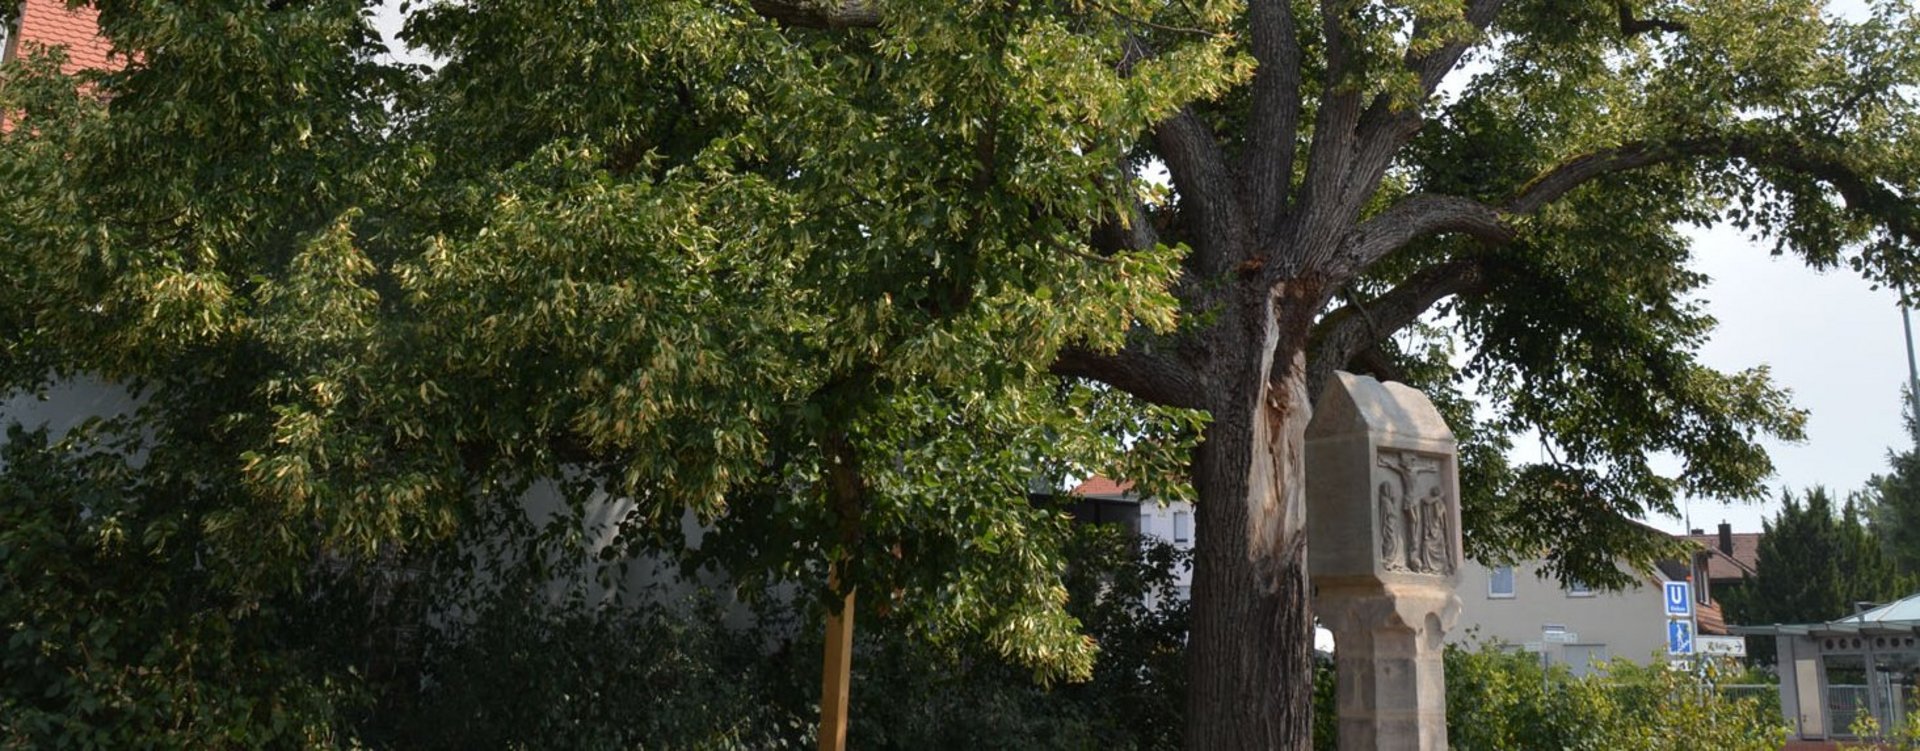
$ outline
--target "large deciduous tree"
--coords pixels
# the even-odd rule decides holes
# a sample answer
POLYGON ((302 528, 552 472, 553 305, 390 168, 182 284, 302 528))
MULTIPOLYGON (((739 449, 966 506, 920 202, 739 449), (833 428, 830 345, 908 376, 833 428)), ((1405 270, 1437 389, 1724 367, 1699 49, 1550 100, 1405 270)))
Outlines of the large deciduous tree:
POLYGON ((1813 0, 1437 0, 1281 2, 811 0, 433 3, 408 34, 445 63, 430 72, 379 63, 357 1, 176 3, 99 0, 104 26, 130 66, 63 94, 42 75, 10 78, 2 105, 27 113, 0 145, 0 228, 9 275, 10 384, 81 371, 140 385, 188 465, 247 489, 244 501, 198 520, 213 543, 295 567, 310 552, 448 537, 481 498, 544 476, 582 477, 639 502, 626 538, 658 541, 689 506, 719 525, 715 550, 758 575, 827 585, 827 565, 935 638, 972 632, 1044 671, 1084 674, 1087 654, 1058 605, 1056 519, 1025 504, 1028 477, 1116 468, 1116 431, 1137 440, 1133 474, 1199 502, 1186 742, 1190 748, 1302 748, 1308 743, 1311 634, 1301 444, 1315 390, 1338 367, 1427 386, 1467 440, 1467 548, 1478 557, 1549 548, 1561 573, 1605 584, 1615 555, 1648 558, 1658 547, 1626 519, 1688 494, 1752 497, 1770 468, 1757 434, 1798 435, 1799 416, 1760 371, 1718 374, 1691 355, 1709 331, 1679 224, 1729 221, 1765 234, 1818 269, 1848 263, 1878 281, 1911 277, 1916 22, 1899 2, 1845 22, 1813 0), (1553 459, 1510 467, 1501 449, 1531 431, 1553 459), (1188 446, 1184 476, 1171 483, 1143 460, 1188 446), (1677 478, 1649 468, 1657 451, 1682 458, 1677 478))

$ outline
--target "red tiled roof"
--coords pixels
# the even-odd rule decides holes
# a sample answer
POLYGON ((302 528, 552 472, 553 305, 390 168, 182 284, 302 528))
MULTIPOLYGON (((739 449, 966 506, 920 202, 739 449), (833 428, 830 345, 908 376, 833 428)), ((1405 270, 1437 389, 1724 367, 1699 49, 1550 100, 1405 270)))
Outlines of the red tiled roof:
POLYGON ((1098 496, 1115 496, 1127 494, 1133 487, 1134 483, 1130 481, 1119 482, 1100 476, 1093 476, 1078 485, 1071 491, 1072 495, 1087 497, 1098 496))
POLYGON ((64 69, 70 73, 85 69, 110 69, 118 66, 109 62, 110 44, 98 34, 98 10, 85 6, 69 9, 66 0, 25 0, 19 19, 20 54, 31 54, 35 47, 66 46, 68 59, 64 69))
POLYGON ((1712 581, 1737 580, 1756 571, 1758 557, 1758 546, 1763 533, 1735 533, 1731 535, 1732 549, 1731 554, 1720 551, 1718 534, 1684 535, 1683 539, 1701 546, 1709 551, 1707 570, 1707 575, 1712 581))

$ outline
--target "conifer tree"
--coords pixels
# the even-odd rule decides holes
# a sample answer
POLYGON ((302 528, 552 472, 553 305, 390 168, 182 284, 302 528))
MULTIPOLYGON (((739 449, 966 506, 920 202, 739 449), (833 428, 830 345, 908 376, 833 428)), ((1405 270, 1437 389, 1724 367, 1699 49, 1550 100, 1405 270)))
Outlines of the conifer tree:
POLYGON ((1889 473, 1870 478, 1867 490, 1872 526, 1883 547, 1886 555, 1901 573, 1910 576, 1920 575, 1920 436, 1914 414, 1908 409, 1905 422, 1912 444, 1904 450, 1888 450, 1889 473))
POLYGON ((1764 522, 1755 572, 1726 604, 1729 621, 1746 625, 1814 623, 1832 620, 1854 613, 1860 603, 1879 604, 1907 595, 1909 579, 1898 574, 1865 520, 1857 498, 1850 498, 1837 509, 1827 489, 1816 486, 1798 497, 1786 490, 1781 491, 1782 510, 1771 520, 1764 522))

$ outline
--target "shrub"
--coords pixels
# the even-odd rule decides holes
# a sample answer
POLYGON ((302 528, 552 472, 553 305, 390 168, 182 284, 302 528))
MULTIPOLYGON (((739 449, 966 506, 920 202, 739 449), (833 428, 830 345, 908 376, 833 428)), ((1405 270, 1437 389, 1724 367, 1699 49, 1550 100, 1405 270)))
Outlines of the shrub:
POLYGON ((1644 666, 1623 660, 1614 660, 1587 677, 1574 677, 1564 666, 1542 667, 1532 655, 1508 652, 1486 646, 1472 650, 1449 646, 1446 656, 1449 736, 1452 747, 1461 751, 1521 751, 1531 749, 1645 749, 1651 751, 1684 751, 1707 748, 1735 751, 1777 751, 1788 733, 1775 708, 1753 698, 1729 698, 1716 689, 1718 666, 1708 663, 1695 672, 1660 663, 1644 666))

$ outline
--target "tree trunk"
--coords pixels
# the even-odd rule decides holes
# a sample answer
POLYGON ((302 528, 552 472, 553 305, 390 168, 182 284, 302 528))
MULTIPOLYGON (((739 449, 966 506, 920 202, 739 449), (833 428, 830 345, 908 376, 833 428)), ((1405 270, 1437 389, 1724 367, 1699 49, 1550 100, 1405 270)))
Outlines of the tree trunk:
POLYGON ((1313 627, 1307 574, 1304 505, 1304 432, 1312 413, 1304 375, 1306 334, 1318 295, 1296 285, 1267 298, 1246 327, 1222 326, 1243 336, 1220 350, 1228 362, 1213 372, 1219 396, 1204 441, 1196 451, 1192 478, 1198 497, 1192 621, 1188 652, 1190 685, 1184 746, 1192 751, 1224 749, 1310 749, 1313 627))

